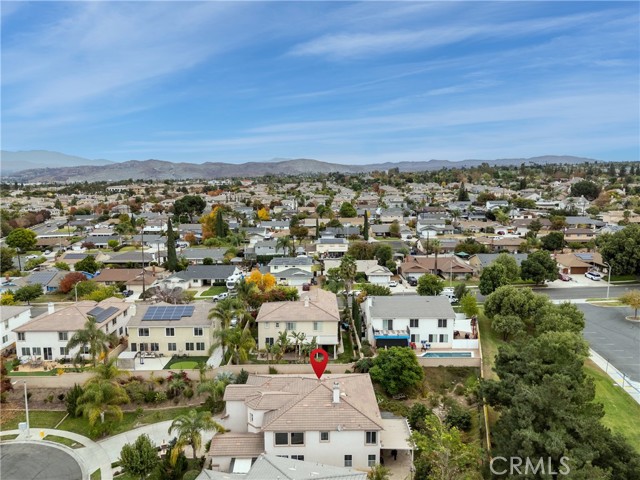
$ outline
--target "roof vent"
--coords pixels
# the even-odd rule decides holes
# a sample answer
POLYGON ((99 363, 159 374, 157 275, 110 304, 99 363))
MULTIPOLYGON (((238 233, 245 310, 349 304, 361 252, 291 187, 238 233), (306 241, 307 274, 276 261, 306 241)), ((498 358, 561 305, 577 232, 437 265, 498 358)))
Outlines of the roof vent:
POLYGON ((332 403, 336 404, 340 403, 340 387, 338 382, 334 382, 333 387, 333 398, 332 403))

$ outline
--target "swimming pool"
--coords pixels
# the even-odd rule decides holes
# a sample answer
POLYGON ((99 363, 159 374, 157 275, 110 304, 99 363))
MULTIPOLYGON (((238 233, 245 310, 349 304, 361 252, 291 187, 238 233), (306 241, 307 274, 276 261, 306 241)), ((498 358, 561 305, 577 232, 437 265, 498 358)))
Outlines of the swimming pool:
POLYGON ((469 358, 473 357, 472 352, 427 352, 423 354, 422 353, 421 357, 428 358, 469 358))

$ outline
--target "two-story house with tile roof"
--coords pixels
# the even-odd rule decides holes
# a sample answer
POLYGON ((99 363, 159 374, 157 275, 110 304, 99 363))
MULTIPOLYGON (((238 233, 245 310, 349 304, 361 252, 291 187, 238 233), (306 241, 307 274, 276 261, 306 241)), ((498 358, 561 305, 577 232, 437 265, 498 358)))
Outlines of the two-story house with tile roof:
POLYGON ((256 319, 258 327, 258 348, 263 349, 267 345, 273 345, 277 340, 280 332, 292 332, 303 333, 307 336, 303 343, 311 342, 315 336, 317 344, 336 356, 339 343, 338 331, 340 318, 336 295, 331 292, 314 287, 309 291, 303 293, 299 301, 268 302, 262 304, 256 319))
POLYGON ((262 453, 337 466, 367 469, 379 463, 381 451, 385 449, 411 450, 408 440, 410 432, 405 419, 383 417, 379 409, 369 374, 323 375, 319 380, 313 375, 250 375, 245 385, 228 385, 225 391, 226 411, 226 424, 232 432, 214 436, 209 454, 215 469, 228 472, 231 463, 241 458, 256 458, 262 453), (231 444, 245 446, 235 450, 227 447, 231 444))
MULTIPOLYGON (((74 358, 78 353, 80 347, 70 351, 67 347, 68 340, 79 330, 83 329, 89 317, 95 319, 98 327, 106 333, 121 336, 126 334, 126 327, 135 310, 135 305, 118 298, 110 298, 100 302, 90 301, 83 301, 57 309, 50 302, 47 312, 14 329, 17 336, 16 347, 18 356, 29 356, 35 359, 49 360, 74 358)), ((85 359, 91 358, 86 346, 80 354, 85 359)))

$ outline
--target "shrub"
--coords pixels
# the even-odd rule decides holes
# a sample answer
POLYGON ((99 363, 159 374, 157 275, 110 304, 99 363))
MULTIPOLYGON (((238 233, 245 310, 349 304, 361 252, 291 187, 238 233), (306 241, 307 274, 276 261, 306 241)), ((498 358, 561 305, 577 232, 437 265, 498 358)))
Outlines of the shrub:
POLYGON ((237 376, 234 382, 236 384, 246 384, 246 383, 248 379, 249 373, 243 369, 242 368, 240 372, 237 376))
POLYGON ((353 368, 355 373, 368 373, 371 368, 372 368, 373 364, 373 359, 369 358, 364 358, 359 360, 355 363, 355 364, 353 368))
POLYGON ((188 399, 192 398, 194 396, 194 392, 192 388, 189 387, 184 390, 183 395, 188 399))
POLYGON ((274 367, 273 366, 269 366, 269 374, 278 374, 278 370, 274 367))
MULTIPOLYGON (((147 403, 152 403, 156 402, 157 395, 155 394, 160 393, 165 393, 163 392, 156 392, 153 390, 149 390, 144 393, 144 402, 147 403)), ((166 398, 166 393, 165 396, 166 398)))
POLYGON ((160 392, 155 392, 155 402, 158 403, 165 401, 168 399, 166 392, 162 391, 158 391, 160 392))
POLYGON ((77 407, 77 403, 78 399, 83 393, 83 389, 79 384, 74 384, 74 386, 68 391, 65 399, 66 409, 68 413, 71 417, 77 417, 76 413, 77 407))
POLYGON ((426 416, 431 414, 431 411, 427 407, 427 406, 421 403, 415 403, 411 408, 407 416, 407 419, 410 425, 413 430, 423 431, 425 428, 425 420, 426 416))
POLYGON ((461 407, 457 403, 453 403, 450 408, 445 419, 445 423, 451 427, 455 427, 463 431, 470 431, 472 424, 472 420, 471 415, 468 411, 461 407))
POLYGON ((456 385, 456 387, 454 389, 454 393, 459 396, 464 395, 465 393, 465 387, 462 385, 456 385))

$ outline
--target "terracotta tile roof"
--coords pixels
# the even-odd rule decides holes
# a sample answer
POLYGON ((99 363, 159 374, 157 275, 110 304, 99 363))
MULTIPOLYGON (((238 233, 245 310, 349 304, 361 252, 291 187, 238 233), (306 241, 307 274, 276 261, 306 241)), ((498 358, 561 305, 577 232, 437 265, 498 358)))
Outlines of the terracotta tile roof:
POLYGON ((315 288, 308 292, 304 292, 299 301, 268 302, 262 305, 256 319, 257 322, 316 321, 333 321, 338 322, 340 318, 336 296, 334 293, 317 288, 315 288), (308 306, 305 306, 305 298, 309 298, 308 306))
POLYGON ((51 314, 45 313, 17 328, 13 331, 19 332, 40 331, 40 332, 61 331, 76 331, 82 329, 88 318, 88 313, 97 306, 106 309, 114 306, 117 310, 111 315, 98 325, 102 326, 131 307, 131 303, 125 303, 122 299, 110 298, 98 303, 94 301, 82 301, 77 303, 60 309, 51 314))
POLYGON ((225 456, 238 458, 247 457, 251 458, 256 457, 265 451, 264 446, 264 433, 234 433, 228 432, 223 434, 216 434, 212 439, 208 455, 219 457, 225 457, 225 456))
POLYGON ((302 431, 319 430, 340 430, 377 431, 382 429, 380 413, 369 375, 365 374, 353 374, 349 375, 325 375, 319 381, 314 375, 249 375, 248 385, 228 385, 224 400, 242 400, 241 392, 245 393, 244 402, 253 405, 260 404, 262 410, 269 410, 265 415, 262 431, 291 431, 296 428, 302 431), (339 403, 332 403, 334 382, 339 385, 341 394, 339 403), (268 392, 279 395, 265 396, 268 392))

